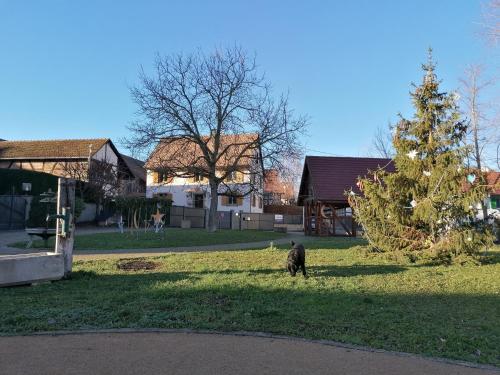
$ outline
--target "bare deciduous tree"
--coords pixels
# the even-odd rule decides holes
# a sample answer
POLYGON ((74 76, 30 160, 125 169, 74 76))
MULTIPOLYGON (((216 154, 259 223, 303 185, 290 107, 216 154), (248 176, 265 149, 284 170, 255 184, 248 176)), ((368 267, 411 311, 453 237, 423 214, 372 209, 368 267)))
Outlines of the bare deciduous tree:
POLYGON ((394 154, 394 150, 392 146, 391 126, 389 123, 387 127, 383 127, 379 126, 376 131, 372 143, 372 147, 377 156, 384 158, 388 158, 388 159, 392 158, 394 154))
MULTIPOLYGON (((494 84, 493 80, 483 78, 483 68, 479 65, 471 65, 466 68, 464 77, 460 79, 462 96, 461 100, 465 109, 465 114, 469 119, 469 129, 466 140, 470 147, 471 151, 469 154, 469 162, 480 171, 487 166, 485 162, 486 157, 489 146, 494 146, 498 140, 496 133, 496 127, 493 123, 489 121, 486 115, 486 105, 482 102, 481 97, 485 89, 494 84)), ((485 203, 481 202, 483 217, 487 218, 487 209, 485 203)))
POLYGON ((122 178, 124 174, 118 167, 105 161, 93 159, 86 161, 65 162, 61 165, 65 175, 77 181, 77 194, 81 199, 95 201, 99 206, 107 200, 116 196, 120 191, 122 187, 122 178))
POLYGON ((494 45, 497 45, 500 39, 500 0, 490 0, 484 5, 483 12, 483 20, 482 24, 484 28, 484 33, 489 41, 494 45))
MULTIPOLYGON (((182 177, 186 178, 199 176, 208 179, 210 191, 209 231, 216 231, 216 217, 219 195, 224 194, 234 185, 224 184, 233 172, 250 173, 254 176, 257 168, 269 168, 286 169, 283 160, 300 156, 299 136, 308 123, 304 117, 295 117, 289 107, 287 97, 282 95, 275 101, 271 94, 270 86, 258 72, 254 58, 250 58, 240 47, 213 51, 210 55, 201 52, 185 55, 158 56, 154 68, 154 75, 150 76, 142 70, 140 76, 140 85, 131 89, 132 96, 138 107, 139 120, 130 126, 133 135, 128 140, 128 147, 135 149, 146 149, 159 143, 168 150, 168 160, 149 160, 156 163, 155 168, 172 177, 182 177), (241 167, 250 164, 251 169, 241 167)), ((253 190, 251 186, 263 184, 259 179, 251 178, 244 195, 253 190)))

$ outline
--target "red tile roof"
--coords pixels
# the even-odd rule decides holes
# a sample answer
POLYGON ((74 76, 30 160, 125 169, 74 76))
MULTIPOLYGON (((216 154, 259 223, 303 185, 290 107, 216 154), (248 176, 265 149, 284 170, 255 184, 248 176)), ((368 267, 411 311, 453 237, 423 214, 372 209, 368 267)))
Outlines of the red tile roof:
MULTIPOLYGON (((206 162, 202 150, 198 144, 186 138, 167 137, 162 139, 157 145, 145 164, 145 169, 158 170, 164 169, 179 170, 183 170, 191 166, 201 168, 206 168, 206 162)), ((256 160, 256 152, 259 146, 258 139, 258 134, 250 133, 242 134, 225 134, 220 136, 220 157, 217 163, 217 167, 222 168, 233 165, 236 159, 243 166, 247 166, 256 160)), ((208 135, 202 138, 209 149, 213 151, 214 145, 214 139, 208 135)))
POLYGON ((264 179, 264 193, 269 193, 282 194, 285 199, 295 198, 294 188, 292 183, 288 181, 283 180, 280 175, 278 170, 275 169, 265 170, 264 179))
POLYGON ((54 140, 40 140, 18 141, 0 141, 0 159, 8 160, 11 159, 21 160, 38 159, 73 159, 75 158, 84 159, 89 157, 89 151, 92 150, 92 155, 102 148, 110 140, 106 138, 100 139, 76 139, 54 140))
POLYGON ((299 204, 302 204, 303 199, 307 198, 307 182, 310 178, 314 199, 323 201, 344 202, 348 202, 344 192, 352 188, 356 192, 360 193, 356 186, 357 177, 367 175, 369 170, 375 171, 380 167, 390 171, 394 171, 394 166, 391 159, 358 157, 335 157, 313 156, 306 156, 299 194, 299 204))
POLYGON ((487 172, 487 177, 488 187, 491 188, 490 194, 496 194, 494 195, 500 194, 500 172, 491 171, 493 172, 487 172))

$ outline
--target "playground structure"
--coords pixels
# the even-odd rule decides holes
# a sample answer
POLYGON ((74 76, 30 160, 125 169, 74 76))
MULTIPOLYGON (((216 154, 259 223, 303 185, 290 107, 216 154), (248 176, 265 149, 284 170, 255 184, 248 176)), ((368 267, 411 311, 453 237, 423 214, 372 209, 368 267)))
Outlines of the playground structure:
POLYGON ((0 286, 5 286, 31 284, 44 281, 57 280, 70 277, 72 270, 73 249, 74 237, 74 215, 75 189, 75 181, 63 178, 59 178, 58 182, 57 205, 57 215, 47 215, 47 220, 56 220, 56 239, 55 248, 53 252, 0 256, 0 286))

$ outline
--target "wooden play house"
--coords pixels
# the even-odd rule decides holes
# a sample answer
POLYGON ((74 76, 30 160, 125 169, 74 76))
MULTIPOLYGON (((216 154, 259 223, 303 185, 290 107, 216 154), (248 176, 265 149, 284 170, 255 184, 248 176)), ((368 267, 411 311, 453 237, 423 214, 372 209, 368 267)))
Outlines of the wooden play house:
POLYGON ((381 167, 389 171, 393 171, 394 167, 391 159, 354 157, 338 157, 306 156, 304 166, 298 198, 298 204, 304 206, 304 231, 306 235, 329 236, 356 236, 358 226, 354 219, 345 193, 352 188, 355 193, 361 194, 356 185, 358 177, 367 175, 369 170, 374 171, 381 167))

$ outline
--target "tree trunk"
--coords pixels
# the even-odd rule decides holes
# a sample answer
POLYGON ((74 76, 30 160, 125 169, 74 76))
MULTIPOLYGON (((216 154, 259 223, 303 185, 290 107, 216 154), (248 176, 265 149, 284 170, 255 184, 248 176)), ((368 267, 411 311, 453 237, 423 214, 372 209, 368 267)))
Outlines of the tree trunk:
MULTIPOLYGON (((480 150, 479 141, 477 117, 475 110, 473 110, 473 129, 474 143, 476 163, 478 169, 478 173, 482 173, 481 157, 480 150)), ((483 216, 483 221, 486 222, 488 213, 487 212, 487 208, 483 199, 480 203, 483 216)), ((475 102, 472 103, 475 105, 475 102)))
POLYGON ((211 195, 208 224, 207 229, 208 232, 215 232, 217 229, 217 220, 218 198, 218 184, 214 182, 210 182, 210 189, 211 195))

